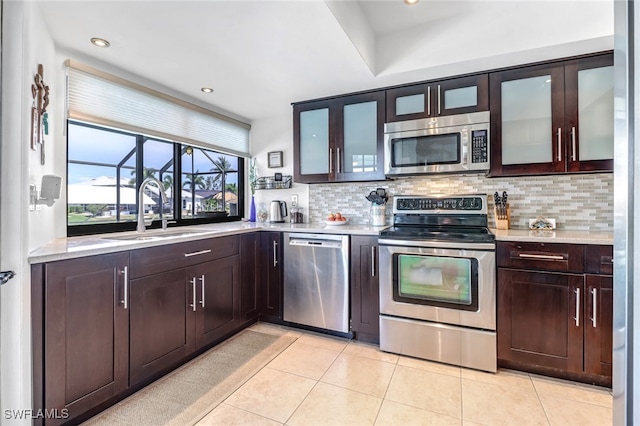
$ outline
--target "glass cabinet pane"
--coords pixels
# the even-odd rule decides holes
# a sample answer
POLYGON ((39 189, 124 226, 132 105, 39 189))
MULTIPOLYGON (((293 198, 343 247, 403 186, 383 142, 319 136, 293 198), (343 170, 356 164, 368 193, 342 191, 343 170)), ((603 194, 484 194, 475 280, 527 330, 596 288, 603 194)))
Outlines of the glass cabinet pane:
POLYGON ((469 86, 460 88, 445 90, 444 93, 444 100, 443 109, 451 109, 476 106, 478 104, 477 95, 477 86, 469 86))
POLYGON ((300 170, 301 174, 324 174, 329 173, 329 108, 323 108, 321 109, 300 112, 300 170))
POLYGON ((502 120, 502 165, 514 164, 547 163, 552 162, 552 151, 551 130, 552 122, 551 75, 502 82, 501 98, 502 120))
POLYGON ((344 150, 342 161, 343 166, 342 171, 345 173, 354 173, 373 172, 377 171, 378 166, 377 151, 377 141, 378 137, 377 130, 377 101, 368 102, 344 105, 344 138, 343 142, 344 150))
POLYGON ((396 109, 395 114, 398 115, 412 114, 417 113, 421 113, 425 112, 425 93, 412 95, 397 97, 395 101, 396 103, 396 109))
POLYGON ((586 69, 578 72, 578 81, 579 147, 579 161, 613 159, 613 126, 613 87, 614 81, 613 66, 599 68, 586 69))

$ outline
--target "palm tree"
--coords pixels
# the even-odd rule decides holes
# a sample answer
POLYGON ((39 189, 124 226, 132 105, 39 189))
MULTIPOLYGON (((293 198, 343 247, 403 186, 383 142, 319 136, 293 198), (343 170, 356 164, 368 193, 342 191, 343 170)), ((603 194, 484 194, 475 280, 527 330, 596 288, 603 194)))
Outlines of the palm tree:
POLYGON ((162 180, 164 188, 166 190, 172 187, 173 187, 173 176, 170 174, 166 174, 162 180))
POLYGON ((203 176, 198 174, 199 172, 197 169, 195 173, 187 174, 188 177, 184 180, 183 188, 191 190, 195 190, 195 188, 201 189, 205 189, 206 185, 205 180, 203 176))
POLYGON ((232 171, 232 166, 230 162, 223 156, 219 156, 217 160, 213 160, 214 168, 211 169, 212 172, 216 172, 217 174, 213 179, 214 185, 215 183, 217 187, 219 182, 219 188, 225 188, 226 174, 232 171))
MULTIPOLYGON (((149 177, 156 177, 156 174, 157 170, 152 168, 143 167, 143 175, 142 180, 144 180, 149 177)), ((136 180, 136 170, 133 170, 129 173, 133 176, 129 181, 129 185, 135 188, 137 187, 136 180)))

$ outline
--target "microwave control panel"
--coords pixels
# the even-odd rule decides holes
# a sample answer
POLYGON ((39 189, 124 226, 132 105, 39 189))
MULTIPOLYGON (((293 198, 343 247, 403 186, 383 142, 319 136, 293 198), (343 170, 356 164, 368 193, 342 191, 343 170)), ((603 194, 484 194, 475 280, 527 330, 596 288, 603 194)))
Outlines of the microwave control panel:
POLYGON ((488 130, 472 130, 471 147, 471 164, 482 163, 488 163, 488 149, 489 151, 488 130))

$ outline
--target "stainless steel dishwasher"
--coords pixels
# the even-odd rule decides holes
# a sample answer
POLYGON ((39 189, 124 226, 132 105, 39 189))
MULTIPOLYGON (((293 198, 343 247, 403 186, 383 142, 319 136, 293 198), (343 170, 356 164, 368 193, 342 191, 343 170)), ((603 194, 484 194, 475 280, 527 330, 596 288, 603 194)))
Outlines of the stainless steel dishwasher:
POLYGON ((345 235, 293 233, 284 233, 284 299, 283 320, 291 322, 341 332, 349 333, 349 237, 345 235))

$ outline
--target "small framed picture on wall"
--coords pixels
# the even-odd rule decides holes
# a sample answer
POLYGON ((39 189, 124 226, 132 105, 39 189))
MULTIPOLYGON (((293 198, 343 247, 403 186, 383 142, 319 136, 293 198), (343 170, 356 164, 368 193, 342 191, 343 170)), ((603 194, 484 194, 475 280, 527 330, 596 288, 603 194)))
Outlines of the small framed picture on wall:
POLYGON ((271 168, 279 168, 283 167, 283 151, 276 151, 272 152, 268 152, 268 167, 271 168))

